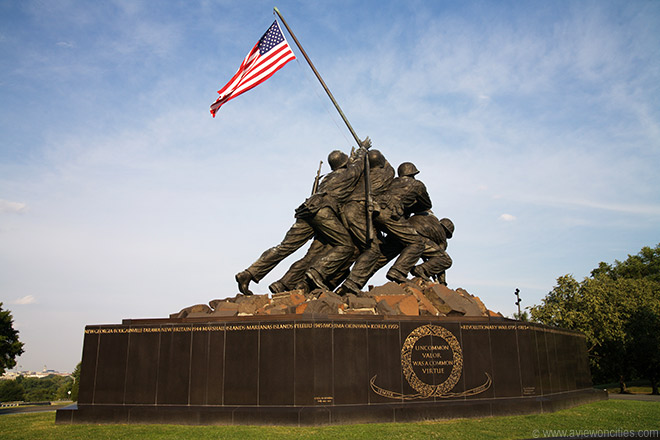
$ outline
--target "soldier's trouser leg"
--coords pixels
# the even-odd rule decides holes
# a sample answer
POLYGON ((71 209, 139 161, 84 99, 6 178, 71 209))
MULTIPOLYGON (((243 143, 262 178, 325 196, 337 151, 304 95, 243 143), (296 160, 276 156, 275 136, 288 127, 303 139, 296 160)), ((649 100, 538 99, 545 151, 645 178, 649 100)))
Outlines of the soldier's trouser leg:
POLYGON ((314 230, 308 221, 304 220, 298 219, 289 230, 280 244, 265 251, 247 270, 252 276, 254 281, 258 282, 264 277, 278 264, 283 260, 301 247, 314 236, 314 230))
POLYGON ((279 281, 281 283, 287 288, 291 290, 295 288, 299 283, 303 281, 305 272, 310 268, 314 261, 323 256, 325 252, 329 250, 330 246, 317 239, 314 239, 305 256, 291 265, 289 269, 279 281))
POLYGON ((365 204, 364 202, 352 201, 344 205, 342 209, 342 212, 350 231, 355 241, 355 243, 360 249, 362 251, 366 250, 367 234, 365 204))
POLYGON ((388 274, 395 273, 405 278, 409 272, 414 266, 421 256, 425 248, 423 239, 409 223, 404 218, 393 219, 387 211, 383 211, 375 220, 380 227, 399 241, 403 245, 403 249, 393 266, 389 269, 388 274))
POLYGON ((350 234, 332 209, 328 208, 322 208, 314 217, 310 222, 314 229, 332 248, 322 257, 313 263, 310 270, 315 270, 325 281, 341 269, 343 264, 353 255, 355 249, 350 234))
POLYGON ((351 267, 358 257, 360 253, 357 247, 354 247, 354 251, 350 258, 345 261, 341 266, 338 271, 331 275, 326 280, 326 285, 333 290, 338 286, 344 281, 345 281, 351 271, 351 267))
POLYGON ((342 222, 347 228, 354 244, 354 252, 352 256, 344 262, 341 268, 327 279, 326 285, 330 288, 334 288, 338 286, 347 279, 351 271, 351 267, 358 257, 366 248, 366 215, 364 202, 358 201, 351 201, 342 206, 342 222))
POLYGON ((383 267, 390 261, 400 253, 402 247, 397 241, 386 239, 384 243, 375 243, 358 257, 345 283, 353 290, 361 290, 367 282, 377 271, 383 267))
POLYGON ((429 277, 443 272, 447 269, 451 267, 452 263, 451 259, 444 249, 434 242, 428 239, 425 239, 425 249, 421 257, 426 261, 416 267, 420 269, 429 277))
MULTIPOLYGON (((379 248, 379 246, 373 245, 358 257, 348 277, 343 283, 353 291, 360 291, 374 272, 375 272, 380 260, 385 258, 384 257, 379 248)), ((387 264, 386 260, 383 264, 387 264)))

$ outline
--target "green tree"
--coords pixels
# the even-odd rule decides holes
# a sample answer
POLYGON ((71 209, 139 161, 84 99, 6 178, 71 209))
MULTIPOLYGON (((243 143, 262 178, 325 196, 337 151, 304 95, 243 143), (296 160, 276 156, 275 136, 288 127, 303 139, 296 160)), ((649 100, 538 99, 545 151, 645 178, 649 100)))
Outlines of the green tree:
POLYGON ((652 388, 652 394, 659 395, 658 384, 660 377, 660 310, 653 310, 652 306, 643 306, 637 309, 634 318, 628 322, 626 330, 626 342, 628 349, 627 351, 631 357, 630 361, 635 368, 637 375, 650 379, 652 388))
POLYGON ((80 379, 81 366, 81 362, 79 362, 76 366, 72 374, 73 382, 71 389, 72 393, 71 394, 71 400, 76 401, 78 400, 79 387, 80 379))
POLYGON ((56 378, 57 389, 54 395, 54 400, 66 400, 70 399, 71 394, 69 394, 72 390, 72 385, 73 387, 74 380, 72 376, 55 376, 56 378))
POLYGON ((530 310, 532 320, 546 324, 582 331, 586 336, 594 380, 598 382, 621 381, 623 390, 624 385, 623 378, 639 377, 649 379, 656 394, 660 360, 660 244, 654 248, 644 247, 638 255, 630 256, 623 262, 617 261, 612 265, 601 262, 589 277, 578 283, 570 274, 557 278, 557 284, 541 303, 530 310))
POLYGON ((68 392, 71 388, 73 381, 72 377, 54 375, 50 375, 42 378, 24 378, 22 383, 25 391, 25 396, 23 400, 33 402, 60 400, 68 398, 68 392))
POLYGON ((0 401, 7 402, 24 401, 24 391, 23 387, 19 381, 15 380, 0 380, 0 401))
POLYGON ((18 332, 13 327, 13 318, 9 310, 2 310, 3 303, 0 301, 0 375, 4 374, 5 370, 13 368, 16 364, 15 358, 24 352, 23 347, 24 344, 19 341, 18 336, 18 332))
POLYGON ((637 255, 628 255, 628 258, 623 262, 616 260, 613 266, 604 262, 600 263, 598 268, 591 272, 592 277, 596 278, 603 275, 606 275, 614 279, 624 278, 633 279, 646 279, 652 281, 660 282, 660 243, 654 248, 648 247, 643 247, 637 255))
POLYGON ((520 321, 527 322, 529 321, 529 315, 527 311, 521 311, 521 313, 516 312, 515 311, 512 318, 520 321))

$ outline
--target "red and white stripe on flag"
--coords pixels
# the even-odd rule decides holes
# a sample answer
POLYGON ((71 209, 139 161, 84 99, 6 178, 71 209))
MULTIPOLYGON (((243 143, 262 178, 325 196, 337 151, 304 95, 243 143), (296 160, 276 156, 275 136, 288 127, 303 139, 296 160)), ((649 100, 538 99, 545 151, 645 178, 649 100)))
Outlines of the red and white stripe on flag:
POLYGON ((278 70, 295 57, 276 20, 247 55, 236 73, 226 85, 218 91, 219 96, 209 109, 214 118, 219 108, 225 103, 260 84, 269 78, 278 70))

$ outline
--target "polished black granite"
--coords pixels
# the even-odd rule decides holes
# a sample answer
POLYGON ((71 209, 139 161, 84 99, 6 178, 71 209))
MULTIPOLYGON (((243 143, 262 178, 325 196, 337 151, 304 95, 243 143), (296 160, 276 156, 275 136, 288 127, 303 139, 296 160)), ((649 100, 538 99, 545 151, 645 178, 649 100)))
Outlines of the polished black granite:
POLYGON ((357 316, 338 315, 318 317, 286 316, 272 317, 227 318, 214 320, 126 320, 120 325, 86 327, 78 406, 57 411, 57 423, 150 423, 311 425, 403 421, 545 412, 607 397, 603 393, 592 390, 584 336, 576 332, 499 318, 456 318, 357 316))

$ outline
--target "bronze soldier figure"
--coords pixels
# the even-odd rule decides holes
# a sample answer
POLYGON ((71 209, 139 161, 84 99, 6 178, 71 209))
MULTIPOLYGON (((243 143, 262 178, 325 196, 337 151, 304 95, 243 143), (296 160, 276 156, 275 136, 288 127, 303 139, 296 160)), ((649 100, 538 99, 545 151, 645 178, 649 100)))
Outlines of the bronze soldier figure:
MULTIPOLYGON (((427 281, 434 277, 438 282, 446 285, 445 272, 452 265, 452 261, 446 251, 447 245, 447 240, 453 236, 454 228, 453 222, 447 218, 440 220, 430 211, 425 211, 414 215, 407 220, 423 238, 425 247, 421 257, 424 261, 422 264, 415 266, 410 273, 427 281)), ((381 247, 381 257, 371 270, 371 276, 400 253, 402 244, 391 237, 386 237, 381 247)))
POLYGON ((330 153, 328 161, 332 171, 324 177, 318 187, 318 191, 297 208, 295 213, 296 221, 289 230, 280 244, 267 250, 249 267, 235 276, 240 292, 246 295, 253 294, 249 289, 250 281, 258 282, 285 258, 300 248, 315 235, 322 238, 332 248, 306 270, 305 275, 315 286, 326 288, 324 280, 339 269, 353 254, 355 249, 349 233, 338 216, 339 208, 352 192, 364 168, 364 155, 370 142, 368 137, 357 151, 356 155, 350 158, 343 152, 336 150, 330 153))
MULTIPOLYGON (((393 180, 388 190, 374 198, 379 212, 374 217, 374 223, 377 229, 383 232, 401 245, 399 256, 386 275, 389 280, 399 282, 405 281, 409 272, 415 265, 423 253, 425 248, 424 240, 406 218, 413 213, 425 211, 431 208, 432 204, 425 185, 414 177, 419 173, 415 165, 409 162, 404 162, 398 168, 398 177, 393 180)), ((383 257, 382 245, 374 245, 365 250, 358 258, 349 275, 340 288, 338 293, 358 292, 375 272, 374 269, 383 257)))
MULTIPOLYGON (((343 267, 327 278, 325 284, 330 289, 337 287, 349 274, 350 268, 360 253, 366 249, 368 244, 366 223, 365 173, 363 173, 344 205, 340 206, 341 218, 351 234, 357 249, 353 256, 344 263, 343 267)), ((288 271, 284 274, 282 278, 268 286, 272 293, 276 293, 296 289, 308 290, 309 286, 304 281, 304 275, 307 269, 316 261, 328 252, 331 248, 322 237, 315 237, 308 251, 304 257, 292 264, 288 271)), ((371 194, 377 196, 382 194, 387 190, 395 175, 395 171, 379 150, 370 149, 368 153, 368 157, 370 169, 371 194)))
POLYGON ((412 275, 419 277, 427 281, 433 278, 440 283, 446 285, 446 270, 452 266, 452 260, 446 251, 447 247, 447 240, 452 238, 455 228, 453 222, 447 218, 439 219, 430 211, 426 211, 412 216, 409 221, 420 235, 425 238, 425 249, 422 255, 423 263, 414 267, 411 271, 412 275))
MULTIPOLYGON (((302 290, 309 293, 310 287, 305 275, 308 269, 330 250, 333 247, 325 241, 323 237, 315 236, 309 248, 303 258, 293 263, 282 277, 269 285, 269 290, 273 293, 277 293, 294 290, 302 290)), ((326 279, 325 285, 331 290, 337 285, 326 279)), ((356 257, 352 256, 344 265, 352 263, 356 257)))
MULTIPOLYGON (((364 179, 365 175, 363 174, 353 192, 348 198, 346 203, 342 208, 342 218, 345 222, 354 239, 355 243, 362 253, 368 248, 367 226, 367 220, 365 214, 367 200, 366 199, 364 179)), ((386 193, 394 179, 395 173, 393 168, 379 150, 370 150, 368 156, 370 171, 371 195, 374 200, 386 193)), ((378 215, 378 207, 374 206, 374 217, 378 215)))

